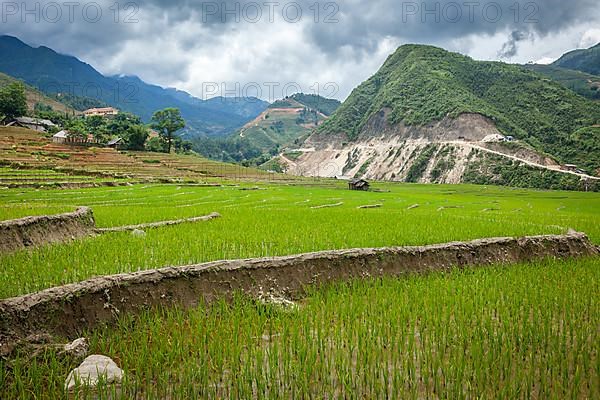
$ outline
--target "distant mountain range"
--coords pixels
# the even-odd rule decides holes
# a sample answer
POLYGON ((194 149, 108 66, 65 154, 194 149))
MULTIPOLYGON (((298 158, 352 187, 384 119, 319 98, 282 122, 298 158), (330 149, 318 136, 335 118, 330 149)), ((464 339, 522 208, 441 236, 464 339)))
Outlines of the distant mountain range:
POLYGON ((155 111, 168 107, 179 108, 187 124, 186 133, 188 137, 226 135, 242 126, 266 109, 269 103, 255 98, 225 98, 219 97, 208 100, 199 99, 185 92, 149 84, 134 76, 104 76, 91 66, 74 57, 60 54, 49 48, 42 46, 34 48, 11 36, 0 36, 0 72, 22 80, 48 95, 65 94, 85 98, 92 98, 101 102, 140 116, 147 123, 155 111))

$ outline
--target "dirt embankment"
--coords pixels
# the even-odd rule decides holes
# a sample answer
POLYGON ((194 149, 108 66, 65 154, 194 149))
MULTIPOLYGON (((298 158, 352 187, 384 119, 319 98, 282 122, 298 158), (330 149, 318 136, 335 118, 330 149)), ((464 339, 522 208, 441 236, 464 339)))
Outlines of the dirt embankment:
POLYGON ((75 212, 56 215, 33 216, 9 221, 0 222, 0 252, 10 252, 29 247, 39 246, 45 244, 64 241, 86 236, 92 234, 95 227, 95 222, 92 210, 87 207, 80 207, 75 212))
POLYGON ((598 255, 598 251, 583 234, 573 232, 569 234, 520 238, 497 238, 430 246, 330 251, 283 257, 218 262, 95 278, 81 283, 67 285, 20 297, 0 301, 0 353, 9 352, 15 341, 35 333, 45 333, 71 338, 77 337, 83 329, 95 327, 99 324, 113 322, 117 317, 126 313, 136 313, 157 306, 177 306, 190 307, 198 305, 201 299, 208 302, 220 297, 228 297, 238 290, 252 296, 274 294, 293 299, 301 297, 307 286, 367 277, 396 276, 412 272, 424 272, 461 267, 523 262, 548 258, 563 258, 598 255))
POLYGON ((210 214, 205 216, 188 218, 175 220, 162 221, 158 222, 133 225, 122 226, 110 228, 101 228, 95 229, 95 233, 103 233, 122 232, 156 228, 177 225, 187 223, 191 223, 209 221, 217 218, 221 218, 221 214, 214 212, 210 214))
POLYGON ((26 248, 66 241, 97 234, 132 231, 146 229, 150 229, 189 223, 208 221, 222 217, 219 213, 214 212, 209 215, 182 219, 107 228, 96 228, 92 210, 87 207, 79 207, 76 212, 56 215, 35 216, 0 222, 0 252, 10 252, 26 248))

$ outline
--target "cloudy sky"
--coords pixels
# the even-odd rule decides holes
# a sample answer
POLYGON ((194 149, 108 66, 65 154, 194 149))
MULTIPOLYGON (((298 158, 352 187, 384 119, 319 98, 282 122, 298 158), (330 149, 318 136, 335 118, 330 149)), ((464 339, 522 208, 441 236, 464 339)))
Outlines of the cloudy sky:
POLYGON ((67 2, 42 0, 21 2, 2 2, 0 33, 16 36, 31 45, 45 45, 59 52, 73 55, 87 62, 104 74, 136 75, 148 82, 184 90, 204 99, 218 94, 233 95, 257 95, 267 100, 300 91, 344 99, 354 87, 377 71, 388 55, 404 43, 431 44, 472 56, 476 59, 524 63, 530 61, 549 62, 572 49, 592 46, 600 41, 600 8, 596 0, 481 1, 449 1, 347 0, 335 2, 309 0, 287 1, 215 1, 174 0, 67 2))

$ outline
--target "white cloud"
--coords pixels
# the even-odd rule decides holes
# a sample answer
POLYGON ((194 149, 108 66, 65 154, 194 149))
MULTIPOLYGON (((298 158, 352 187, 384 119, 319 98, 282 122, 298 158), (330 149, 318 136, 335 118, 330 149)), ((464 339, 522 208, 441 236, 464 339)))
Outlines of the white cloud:
POLYGON ((534 62, 537 64, 546 65, 553 63, 555 60, 554 58, 548 57, 544 57, 534 62))

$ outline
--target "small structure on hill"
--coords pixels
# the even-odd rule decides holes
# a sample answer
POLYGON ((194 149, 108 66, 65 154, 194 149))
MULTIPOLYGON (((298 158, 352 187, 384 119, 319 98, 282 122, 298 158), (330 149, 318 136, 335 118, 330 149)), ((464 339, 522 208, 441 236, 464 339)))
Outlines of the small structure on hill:
POLYGON ((85 146, 96 145, 100 144, 96 138, 91 134, 78 134, 72 133, 67 130, 63 130, 53 135, 52 139, 53 143, 72 145, 79 146, 85 146))
POLYGON ((368 191, 370 187, 370 186, 369 182, 364 179, 353 179, 348 182, 349 190, 353 190, 368 191))
POLYGON ((117 137, 117 138, 112 139, 105 145, 110 148, 116 148, 114 149, 121 147, 124 143, 123 139, 121 137, 117 137))
POLYGON ((116 115, 120 112, 116 108, 110 107, 105 107, 103 108, 93 108, 83 111, 83 113, 85 117, 96 116, 111 116, 116 115))
POLYGON ((46 132, 48 128, 57 126, 51 121, 46 119, 33 118, 29 117, 18 117, 11 122, 6 125, 9 126, 13 126, 25 128, 33 130, 40 132, 46 132))
POLYGON ((52 141, 55 143, 61 143, 59 144, 65 143, 68 141, 69 135, 68 131, 64 130, 62 130, 54 135, 53 134, 52 141))
POLYGON ((578 168, 578 166, 574 164, 565 164, 563 169, 569 171, 575 172, 578 168))
POLYGON ((501 134, 490 134, 483 138, 482 142, 487 143, 496 143, 505 142, 507 141, 505 136, 501 134))

